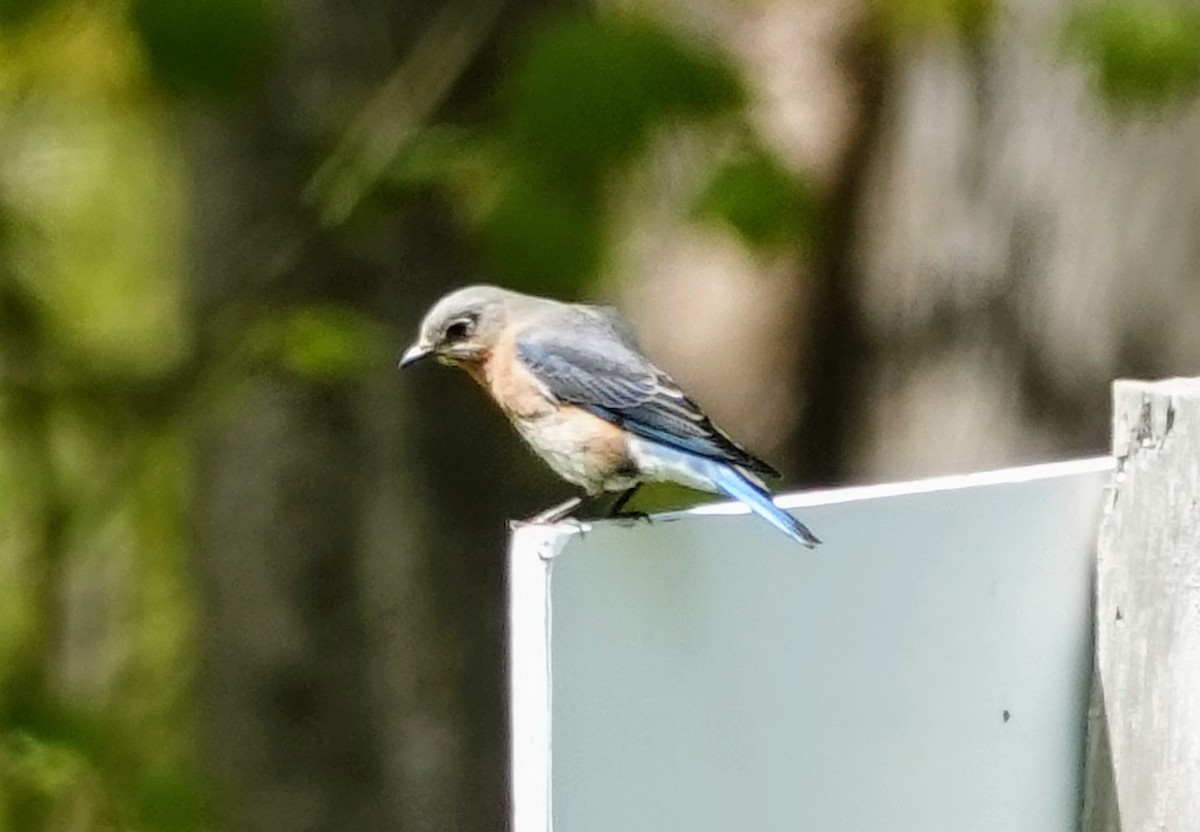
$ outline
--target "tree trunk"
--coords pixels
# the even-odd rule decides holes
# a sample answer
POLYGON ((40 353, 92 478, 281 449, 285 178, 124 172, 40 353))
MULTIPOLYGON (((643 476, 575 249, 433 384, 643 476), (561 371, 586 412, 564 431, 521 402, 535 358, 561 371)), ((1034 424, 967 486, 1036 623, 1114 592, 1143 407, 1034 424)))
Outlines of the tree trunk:
MULTIPOLYGON (((228 798, 232 828, 266 832, 502 829, 507 817, 504 670, 504 517, 536 507, 515 505, 498 451, 516 446, 505 424, 479 401, 465 379, 418 369, 402 378, 389 359, 362 379, 316 381, 265 368, 246 381, 198 447, 197 560, 204 590, 202 692, 210 757, 228 798)), ((202 342, 220 343, 256 311, 317 302, 346 303, 388 326, 391 354, 397 356, 429 302, 452 285, 476 279, 447 212, 430 200, 388 206, 384 222, 370 216, 377 203, 361 209, 348 231, 329 229, 305 198, 327 141, 406 56, 413 42, 450 4, 327 1, 295 7, 285 65, 262 94, 221 119, 198 117, 190 132, 197 194, 194 235, 195 309, 202 342)))
POLYGON ((853 422, 841 476, 879 479, 1006 465, 1106 449, 1109 383, 1114 376, 1180 373, 1200 359, 1200 330, 1193 324, 1200 288, 1195 278, 1200 246, 1195 227, 1200 191, 1195 161, 1200 138, 1200 108, 1193 105, 1160 113, 1106 108, 1083 63, 1063 54, 1058 39, 1070 13, 1084 4, 1062 0, 1017 0, 1005 3, 991 30, 978 41, 929 38, 901 44, 888 81, 857 204, 857 219, 842 271, 857 304, 850 321, 865 334, 864 353, 841 384, 845 394, 827 405, 853 422))
MULTIPOLYGON (((695 222, 690 205, 731 137, 713 131, 670 135, 656 146, 625 199, 623 245, 618 263, 620 287, 645 347, 733 436, 782 468, 793 484, 824 477, 823 445, 813 455, 803 442, 812 396, 829 394, 811 381, 844 353, 846 332, 839 328, 827 342, 812 333, 823 332, 830 300, 823 282, 824 258, 806 256, 798 245, 781 252, 753 251, 731 232, 695 222)), ((642 5, 669 18, 673 25, 691 36, 715 41, 737 64, 751 93, 750 121, 758 138, 798 176, 828 194, 841 194, 844 170, 856 163, 857 138, 872 88, 860 78, 854 55, 867 5, 843 0, 777 0, 742 5, 719 0, 657 4, 637 0, 612 5, 642 5)), ((842 393, 837 379, 833 379, 834 396, 842 393)))

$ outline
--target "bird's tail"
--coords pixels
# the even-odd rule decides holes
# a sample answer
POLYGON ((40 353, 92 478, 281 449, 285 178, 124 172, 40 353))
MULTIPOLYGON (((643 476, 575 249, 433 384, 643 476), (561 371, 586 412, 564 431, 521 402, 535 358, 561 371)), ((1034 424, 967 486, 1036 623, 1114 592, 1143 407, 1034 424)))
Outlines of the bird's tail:
POLYGON ((708 474, 716 486, 725 494, 745 504, 756 514, 797 541, 811 549, 821 542, 803 523, 774 504, 770 495, 766 490, 734 467, 714 461, 708 474))

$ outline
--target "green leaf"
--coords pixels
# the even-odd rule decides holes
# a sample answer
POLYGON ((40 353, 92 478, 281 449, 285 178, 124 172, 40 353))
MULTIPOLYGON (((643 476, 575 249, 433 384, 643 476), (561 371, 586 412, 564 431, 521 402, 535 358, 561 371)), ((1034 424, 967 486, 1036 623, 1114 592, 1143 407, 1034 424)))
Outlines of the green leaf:
POLYGON ((50 8, 58 4, 59 0, 0 0, 0 28, 18 28, 30 22, 50 8))
POLYGON ((701 121, 727 115, 746 103, 747 96, 734 66, 726 57, 678 37, 650 21, 617 16, 603 19, 581 16, 556 19, 537 28, 518 46, 510 70, 501 81, 494 122, 482 131, 429 127, 410 138, 391 166, 389 184, 400 190, 417 191, 437 184, 457 198, 475 231, 490 272, 526 289, 570 296, 582 294, 583 286, 601 269, 608 246, 608 208, 604 199, 606 183, 637 157, 656 131, 676 123, 701 121))
POLYGON ((281 11, 277 0, 134 0, 130 12, 130 24, 142 41, 150 66, 158 80, 171 90, 184 94, 209 94, 226 95, 238 92, 261 80, 276 56, 281 33, 281 11))
POLYGON ((328 381, 357 376, 383 363, 385 354, 385 339, 379 326, 374 321, 346 307, 333 305, 314 305, 291 310, 266 325, 267 350, 276 353, 279 363, 286 369, 300 376, 319 381, 328 381))
POLYGON ((766 249, 772 249, 809 243, 816 236, 821 218, 821 199, 815 187, 791 174, 774 156, 760 150, 748 153, 719 168, 698 199, 694 211, 697 218, 717 221, 731 228, 751 246, 766 249))
POLYGON ((1097 84, 1104 97, 1111 103, 1160 105, 1194 95, 1200 86, 1200 10, 1193 5, 1162 2, 1108 2, 1083 8, 1071 18, 1064 32, 1065 47, 1091 63, 1097 84))
POLYGON ((40 675, 31 663, 21 661, 18 669, 0 692, 0 726, 31 747, 52 746, 90 760, 100 760, 111 739, 110 726, 97 715, 70 706, 49 693, 41 684, 40 675))
POLYGON ((433 185, 456 185, 465 174, 472 172, 472 167, 478 165, 483 142, 460 128, 443 125, 435 125, 415 132, 400 150, 388 170, 388 182, 398 188, 417 188, 433 185))
POLYGON ((618 20, 602 21, 588 18, 561 22, 538 31, 504 85, 501 100, 508 117, 511 144, 520 154, 562 171, 583 174, 627 157, 642 146, 652 129, 667 118, 706 118, 738 106, 746 97, 731 63, 673 37, 661 28, 641 21, 618 20))
POLYGON ((603 208, 578 189, 558 182, 527 176, 511 176, 504 182, 483 218, 480 231, 486 257, 492 270, 513 280, 531 291, 573 295, 599 268, 604 251, 603 208))
POLYGON ((192 832, 210 827, 215 819, 210 797, 197 778, 180 772, 167 770, 146 775, 137 785, 134 797, 135 813, 142 827, 160 832, 192 832))
POLYGON ((988 35, 997 16, 1001 0, 875 0, 875 10, 886 35, 894 40, 929 36, 960 39, 969 43, 977 43, 988 35))
POLYGON ((0 749, 0 757, 4 758, 5 777, 20 788, 42 798, 57 798, 71 790, 85 775, 89 766, 88 760, 72 747, 48 741, 15 730, 3 737, 3 745, 0 749))

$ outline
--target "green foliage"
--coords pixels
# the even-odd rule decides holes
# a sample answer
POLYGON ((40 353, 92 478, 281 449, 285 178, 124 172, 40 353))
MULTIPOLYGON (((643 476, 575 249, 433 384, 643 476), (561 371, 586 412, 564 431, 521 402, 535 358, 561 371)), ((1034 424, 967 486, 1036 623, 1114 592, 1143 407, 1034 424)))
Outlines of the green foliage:
POLYGON ((199 779, 187 772, 164 770, 151 773, 138 783, 134 791, 134 802, 132 813, 137 822, 138 827, 163 832, 197 832, 210 827, 215 818, 209 795, 202 787, 199 779))
POLYGON ((67 806, 75 817, 90 817, 88 828, 114 828, 158 832, 197 832, 211 828, 215 817, 203 781, 188 770, 163 768, 144 773, 136 767, 136 757, 120 753, 120 734, 98 727, 80 733, 59 728, 46 735, 13 728, 0 735, 0 792, 14 797, 6 808, 14 829, 28 830, 60 828, 55 821, 67 806))
POLYGON ((1001 0, 875 0, 874 10, 886 37, 893 41, 902 41, 910 38, 931 36, 955 38, 970 43, 977 43, 987 36, 999 13, 1001 0))
MULTIPOLYGON (((70 747, 41 741, 31 736, 17 732, 10 732, 0 738, 0 791, 11 796, 0 809, 6 809, 8 824, 2 828, 38 830, 48 828, 56 807, 78 799, 78 795, 87 788, 89 768, 86 760, 70 747)), ((0 814, 0 825, 5 822, 0 814)))
POLYGON ((485 255, 496 269, 518 277, 524 287, 532 291, 553 293, 574 288, 596 273, 602 261, 604 242, 603 214, 597 187, 587 188, 584 183, 560 182, 531 174, 506 177, 493 202, 486 208, 479 229, 485 255))
POLYGON ((245 89, 262 78, 265 71, 275 59, 281 32, 281 10, 276 0, 135 0, 130 8, 130 24, 141 40, 156 80, 177 93, 227 95, 245 89))
POLYGON ((1064 35, 1065 48, 1089 61, 1101 94, 1114 105, 1162 105, 1194 95, 1200 85, 1200 8, 1188 3, 1115 1, 1082 7, 1068 22, 1064 35))
POLYGON ((0 27, 13 27, 20 26, 30 21, 50 7, 56 4, 59 0, 0 0, 0 27))
POLYGON ((105 730, 100 720, 64 703, 44 689, 37 666, 30 664, 12 678, 4 691, 4 723, 10 736, 22 738, 21 742, 68 749, 81 758, 96 759, 101 757, 106 746, 105 730))
POLYGON ((390 170, 390 180, 395 186, 414 189, 451 183, 462 183, 470 179, 490 177, 495 172, 479 149, 480 140, 466 129, 447 125, 431 125, 413 135, 402 147, 390 170))
MULTIPOLYGON (((339 383, 391 361, 381 324, 336 304, 281 309, 223 309, 214 331, 194 332, 185 313, 183 227, 188 200, 184 161, 161 97, 143 94, 151 87, 220 101, 248 90, 267 74, 282 44, 284 6, 277 0, 131 0, 127 3, 77 3, 64 26, 45 11, 61 0, 0 0, 0 26, 25 26, 0 65, 0 317, 0 669, 0 832, 72 828, 180 832, 213 828, 217 822, 202 782, 191 771, 196 587, 187 559, 194 427, 219 397, 268 364, 315 384, 339 383), (66 632, 65 613, 80 582, 99 603, 94 640, 66 632), (105 654, 65 681, 68 648, 105 654)), ((644 20, 563 18, 535 29, 512 55, 485 124, 414 126, 388 182, 399 189, 439 188, 453 195, 495 275, 538 291, 573 296, 603 267, 610 245, 608 193, 665 130, 705 124, 722 137, 743 129, 746 92, 731 61, 644 20)), ((760 148, 716 170, 697 205, 697 215, 730 227, 751 245, 776 248, 811 234, 820 209, 812 188, 760 148)), ((379 167, 366 166, 368 183, 375 183, 379 167)))
POLYGON ((676 37, 662 27, 641 19, 579 17, 553 20, 535 29, 520 45, 496 95, 494 119, 473 132, 433 126, 409 141, 392 169, 391 183, 401 187, 442 186, 464 205, 464 215, 476 230, 483 255, 492 273, 528 289, 566 296, 582 294, 585 285, 602 269, 611 242, 607 196, 611 181, 634 165, 654 137, 670 127, 738 116, 748 97, 733 64, 725 57, 676 37))
POLYGON ((346 307, 334 305, 309 305, 268 316, 258 325, 256 333, 252 338, 257 353, 298 376, 320 382, 332 381, 358 376, 378 366, 385 361, 385 337, 380 327, 369 319, 346 307))
POLYGON ((615 20, 602 21, 588 18, 560 22, 536 32, 503 85, 501 97, 506 115, 509 146, 519 155, 573 176, 586 176, 639 151, 654 128, 671 118, 702 119, 728 111, 743 102, 744 94, 735 71, 724 59, 701 51, 668 34, 664 29, 641 21, 615 20))
POLYGON ((556 21, 532 34, 500 88, 500 116, 492 146, 499 150, 497 162, 506 173, 480 215, 484 249, 494 269, 535 290, 572 294, 601 267, 607 242, 604 179, 636 156, 655 132, 673 121, 707 119, 730 111, 744 101, 744 93, 732 65, 718 55, 706 53, 642 20, 584 18, 556 21))
POLYGON ((207 369, 193 363, 191 334, 184 323, 179 266, 182 179, 177 151, 156 111, 130 92, 138 67, 118 6, 88 3, 71 9, 70 26, 56 26, 48 14, 8 41, 17 46, 0 61, 0 177, 0 495, 0 794, 0 830, 114 829, 143 831, 211 827, 210 818, 182 800, 178 810, 195 820, 186 824, 156 809, 154 779, 168 778, 202 793, 202 783, 188 772, 193 712, 190 692, 192 588, 184 550, 188 425, 197 389, 207 383, 207 369), (78 625, 83 595, 91 600, 89 625, 78 625), (52 71, 70 64, 75 75, 52 71))
POLYGON ((760 150, 755 150, 738 157, 717 169, 697 202, 696 215, 703 219, 715 220, 729 226, 754 248, 776 249, 814 240, 821 218, 821 198, 815 186, 790 174, 775 157, 760 150))

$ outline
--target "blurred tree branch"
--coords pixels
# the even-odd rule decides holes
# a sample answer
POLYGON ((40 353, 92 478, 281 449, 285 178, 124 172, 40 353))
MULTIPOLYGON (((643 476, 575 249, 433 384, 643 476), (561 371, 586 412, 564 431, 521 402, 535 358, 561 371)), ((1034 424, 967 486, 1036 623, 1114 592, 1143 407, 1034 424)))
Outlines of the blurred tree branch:
POLYGON ((325 223, 332 226, 345 222, 366 193, 375 187, 407 143, 429 121, 478 52, 506 5, 505 0, 455 0, 445 3, 424 28, 392 74, 370 96, 339 139, 337 145, 313 175, 304 195, 319 208, 325 223))

